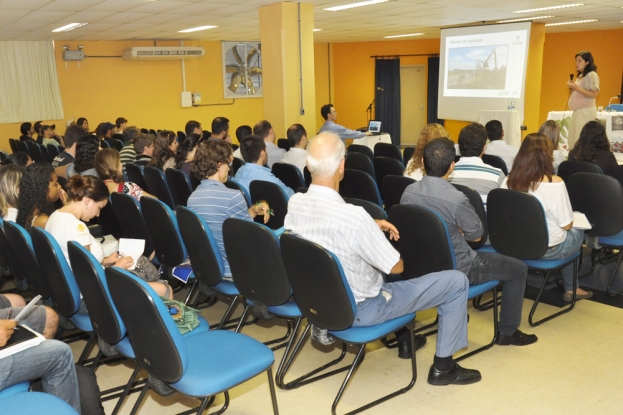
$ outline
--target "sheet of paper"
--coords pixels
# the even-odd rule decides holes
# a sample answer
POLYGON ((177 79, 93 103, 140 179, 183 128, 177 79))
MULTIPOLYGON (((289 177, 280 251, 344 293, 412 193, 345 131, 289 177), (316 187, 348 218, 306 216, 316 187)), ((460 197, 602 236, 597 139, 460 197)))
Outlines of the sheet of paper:
POLYGON ((136 266, 136 262, 141 255, 142 255, 145 248, 145 240, 139 239, 133 239, 121 238, 119 241, 119 246, 118 250, 120 255, 125 256, 131 256, 134 261, 132 265, 128 270, 134 270, 136 266))
POLYGON ((592 228, 592 226, 588 220, 588 219, 584 214, 580 212, 574 211, 574 217, 573 228, 585 230, 588 230, 592 228))

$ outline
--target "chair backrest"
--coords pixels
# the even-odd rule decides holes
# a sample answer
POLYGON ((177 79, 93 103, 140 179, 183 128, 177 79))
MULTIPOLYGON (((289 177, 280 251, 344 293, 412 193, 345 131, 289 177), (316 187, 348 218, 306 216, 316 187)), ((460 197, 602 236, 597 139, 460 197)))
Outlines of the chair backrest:
POLYGON ((29 233, 21 226, 13 222, 5 221, 4 228, 7 239, 13 249, 13 252, 19 262, 21 270, 24 272, 24 278, 26 279, 36 295, 41 295, 43 299, 49 298, 51 294, 50 288, 41 271, 32 247, 32 240, 29 233))
POLYGON ((54 144, 47 144, 46 146, 49 156, 53 159, 60 154, 58 147, 53 145, 54 144))
POLYGON ((342 197, 356 198, 370 201, 379 205, 382 206, 382 202, 377 185, 373 177, 366 173, 356 170, 345 169, 344 176, 340 183, 339 192, 342 197))
POLYGON ((123 139, 118 139, 113 137, 113 138, 108 139, 107 141, 111 146, 113 148, 117 150, 117 151, 121 151, 123 149, 124 145, 123 139))
POLYGON ((320 246, 291 234, 287 233, 280 237, 282 257, 292 289, 294 298, 301 312, 307 319, 309 323, 330 330, 343 330, 351 326, 355 318, 356 306, 353 295, 346 279, 340 263, 334 254, 320 246))
POLYGON ((48 150, 47 145, 40 144, 38 145, 41 152, 45 161, 49 163, 51 163, 53 160, 55 156, 51 155, 49 151, 48 150))
POLYGON ((416 205, 394 205, 389 212, 389 221, 398 229, 400 236, 399 241, 391 241, 395 248, 399 251, 404 262, 404 271, 402 275, 404 279, 409 279, 419 277, 428 273, 456 269, 456 260, 452 243, 444 220, 434 211, 416 205))
POLYGON ((524 259, 528 260, 541 258, 546 252, 548 248, 548 230, 544 210, 538 199, 530 194, 508 189, 493 189, 487 197, 487 220, 489 228, 489 236, 492 246, 499 253, 519 259, 524 259))
POLYGON ((109 289, 115 305, 127 330, 129 340, 139 365, 149 373, 158 379, 168 383, 174 383, 182 377, 187 363, 187 354, 179 330, 170 315, 167 308, 150 286, 129 272, 115 267, 108 267, 105 271, 109 289))
POLYGON ((400 161, 393 158, 385 157, 375 157, 374 162, 375 173, 375 177, 378 187, 382 193, 382 186, 384 177, 388 175, 393 175, 402 176, 405 169, 403 164, 400 161))
POLYGON ((494 155, 487 154, 483 154, 482 159, 484 163, 496 168, 500 169, 506 175, 508 175, 508 171, 507 166, 505 162, 501 157, 494 155))
POLYGON ((217 284, 221 281, 224 270, 223 258, 218 250, 218 246, 209 228, 203 219, 198 215, 186 207, 178 206, 176 210, 177 217, 180 233, 185 244, 194 274, 198 281, 212 286, 217 284))
POLYGON ((245 198, 247 202, 248 207, 250 207, 252 203, 251 198, 248 192, 244 187, 239 185, 236 181, 229 180, 224 183, 226 187, 231 189, 238 190, 242 193, 245 198))
POLYGON ((400 175, 387 175, 383 178, 382 187, 382 194, 385 205, 385 210, 389 211, 392 206, 399 204, 402 196, 406 188, 411 184, 417 182, 412 178, 400 175))
POLYGON ((584 161, 572 160, 566 160, 561 163, 558 168, 558 174, 563 180, 566 184, 568 180, 573 174, 581 172, 603 174, 603 172, 599 166, 595 163, 588 162, 584 161))
POLYGON ((271 172, 279 179, 288 187, 294 190, 300 187, 304 187, 305 183, 302 172, 295 165, 279 162, 277 162, 272 165, 271 172))
POLYGON ((157 135, 157 134, 156 130, 152 129, 149 129, 149 133, 155 136, 157 135))
POLYGON ((68 318, 72 316, 77 312, 80 305, 80 291, 73 272, 68 263, 59 244, 53 236, 41 228, 32 227, 31 232, 32 243, 38 263, 46 265, 41 268, 41 273, 47 282, 51 293, 51 299, 55 309, 60 315, 68 318))
POLYGON ((141 133, 145 134, 149 134, 149 130, 145 128, 142 128, 140 129, 141 133))
POLYGON ((176 217, 173 211, 162 201, 147 197, 143 197, 140 202, 142 213, 146 224, 151 224, 148 228, 158 261, 162 264, 172 267, 177 266, 185 261, 187 256, 186 251, 179 230, 176 217))
POLYGON ((462 185, 457 184, 453 184, 454 187, 465 195, 474 209, 480 220, 483 226, 483 233, 479 242, 474 242, 468 241, 468 243, 472 249, 478 249, 486 243, 488 236, 488 226, 486 212, 482 198, 477 191, 469 187, 462 185))
MULTIPOLYGON (((11 244, 7 238, 4 229, 4 224, 7 222, 0 218, 0 250, 14 278, 21 281, 25 278, 25 273, 20 264, 16 256, 13 251, 11 244)), ((22 285, 26 285, 23 282, 22 285)))
POLYGON ((136 164, 132 163, 125 163, 124 167, 129 181, 135 183, 145 191, 150 192, 145 180, 143 169, 142 167, 136 164))
MULTIPOLYGON (((272 229, 278 229, 283 227, 285 217, 287 213, 288 197, 280 186, 274 183, 260 180, 255 180, 250 182, 249 191, 251 197, 251 201, 257 201, 264 200, 269 204, 270 208, 274 213, 270 218, 266 225, 272 229)), ((263 223, 263 217, 259 215, 254 219, 257 221, 263 223)))
POLYGON ((241 159, 237 157, 234 157, 231 168, 230 169, 231 176, 234 177, 239 169, 245 164, 244 160, 241 159))
POLYGON ((402 153, 399 147, 393 144, 380 142, 375 144, 374 149, 374 157, 386 157, 393 158, 399 161, 404 166, 404 161, 402 153))
POLYGON ((104 140, 99 140, 100 146, 103 148, 111 148, 111 144, 108 141, 104 140))
POLYGON ((181 131, 177 131, 176 135, 177 133, 178 140, 180 143, 180 144, 186 139, 186 135, 185 133, 181 131))
POLYGON ((345 161, 345 168, 349 169, 358 170, 362 171, 369 174, 370 176, 375 177, 375 172, 372 160, 366 155, 362 153, 353 152, 349 153, 345 161))
POLYGON ((183 206, 187 206, 187 201, 193 190, 190 182, 190 178, 182 171, 174 168, 170 168, 165 171, 165 175, 169 190, 171 194, 175 206, 179 205, 183 206))
POLYGON ((611 104, 606 107, 606 110, 611 110, 621 112, 623 112, 623 104, 611 104))
POLYGON ((307 166, 304 167, 303 176, 304 174, 305 187, 309 187, 310 186, 312 181, 312 177, 310 172, 307 166))
POLYGON ((15 139, 9 139, 9 142, 12 153, 16 153, 16 152, 20 151, 17 144, 15 139))
POLYGON ((610 170, 609 175, 609 176, 613 177, 617 180, 623 185, 623 166, 620 165, 610 170))
POLYGON ((354 198, 347 198, 349 197, 343 199, 347 203, 362 207, 373 219, 378 220, 387 220, 387 215, 385 211, 382 207, 375 203, 365 200, 354 198))
POLYGON ((169 189, 165 175, 163 171, 153 166, 146 166, 144 169, 145 180, 150 191, 149 192, 156 196, 160 200, 168 205, 172 209, 176 208, 173 199, 173 198, 169 189))
POLYGON ((289 150, 291 146, 289 141, 287 139, 283 138, 279 138, 277 141, 277 145, 278 147, 286 150, 287 151, 289 150))
POLYGON ((403 149, 403 157, 405 164, 405 168, 408 163, 408 162, 412 157, 415 151, 416 147, 407 147, 403 149))
MULTIPOLYGON (((123 237, 134 239, 145 239, 145 248, 143 255, 149 257, 154 251, 153 245, 149 231, 145 221, 143 217, 139 203, 130 195, 118 193, 111 193, 111 203, 116 217, 122 228, 123 237)), ((156 224, 151 226, 158 226, 156 224)))
POLYGON ((566 184, 573 210, 584 213, 587 217, 592 226, 590 233, 599 236, 611 236, 617 234, 623 230, 623 188, 620 182, 616 179, 610 176, 592 173, 575 173, 566 184))
POLYGON ((374 160, 374 154, 372 150, 369 146, 356 144, 351 144, 347 149, 348 153, 358 153, 365 154, 369 158, 371 162, 374 160))
POLYGON ((282 258, 278 239, 274 232, 264 225, 240 219, 230 218, 223 222, 223 240, 234 283, 242 295, 251 301, 258 302, 268 305, 280 305, 288 301, 291 294, 291 290, 282 258))
POLYGON ((44 156, 42 149, 39 144, 32 142, 24 142, 27 146, 29 150, 29 153, 34 162, 47 162, 47 160, 44 156))

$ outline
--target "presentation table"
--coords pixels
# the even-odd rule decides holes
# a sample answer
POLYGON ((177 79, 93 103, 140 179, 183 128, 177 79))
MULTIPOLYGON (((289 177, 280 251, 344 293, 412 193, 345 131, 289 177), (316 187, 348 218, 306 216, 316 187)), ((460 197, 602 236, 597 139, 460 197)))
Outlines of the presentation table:
POLYGON ((391 138, 389 133, 382 133, 378 135, 373 135, 364 137, 360 139, 353 139, 352 144, 364 145, 370 147, 374 152, 374 145, 380 142, 392 144, 391 138))
POLYGON ((522 139, 521 138, 521 122, 519 112, 518 110, 481 110, 479 113, 477 122, 483 125, 492 120, 497 120, 501 122, 504 130, 504 141, 508 144, 518 148, 521 146, 522 139))

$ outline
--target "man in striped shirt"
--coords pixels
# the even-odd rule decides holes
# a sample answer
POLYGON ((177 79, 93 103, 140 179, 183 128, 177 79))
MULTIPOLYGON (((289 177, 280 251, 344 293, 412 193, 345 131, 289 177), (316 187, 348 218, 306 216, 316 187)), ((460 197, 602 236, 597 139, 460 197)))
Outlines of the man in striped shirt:
MULTIPOLYGON (((388 241, 383 232, 389 232, 392 239, 400 238, 397 229, 390 223, 384 220, 375 221, 360 207, 347 204, 338 193, 339 184, 344 174, 344 144, 337 135, 331 132, 323 132, 314 138, 308 148, 307 165, 312 175, 312 183, 307 193, 298 193, 290 198, 285 223, 286 230, 322 246, 336 255, 341 264, 357 305, 355 320, 352 326, 366 326, 378 324, 405 314, 437 306, 443 318, 440 322, 434 362, 429 371, 428 382, 433 385, 466 384, 478 382, 481 378, 479 371, 461 368, 452 358, 452 354, 467 345, 466 312, 468 281, 462 272, 452 270, 429 274, 416 279, 388 283, 384 281, 383 274, 403 272, 403 262, 399 254, 388 241)), ((404 342, 408 334, 397 333, 399 342, 404 342)))

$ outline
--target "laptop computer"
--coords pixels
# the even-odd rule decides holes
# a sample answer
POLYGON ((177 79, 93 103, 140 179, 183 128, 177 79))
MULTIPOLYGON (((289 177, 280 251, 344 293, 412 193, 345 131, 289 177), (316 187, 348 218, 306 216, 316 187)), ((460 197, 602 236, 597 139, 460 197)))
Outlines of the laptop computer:
POLYGON ((374 120, 370 120, 369 123, 368 127, 368 131, 372 133, 372 135, 380 135, 381 131, 382 121, 374 120))

